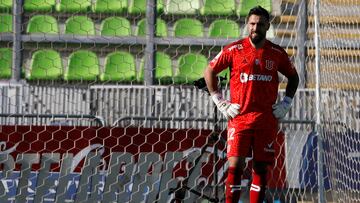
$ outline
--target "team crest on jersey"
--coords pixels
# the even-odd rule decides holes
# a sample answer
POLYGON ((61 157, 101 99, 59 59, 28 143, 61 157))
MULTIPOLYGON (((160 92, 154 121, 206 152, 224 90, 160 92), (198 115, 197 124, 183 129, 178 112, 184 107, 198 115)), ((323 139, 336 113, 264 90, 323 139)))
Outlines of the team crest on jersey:
POLYGON ((243 48, 242 44, 238 44, 237 47, 238 50, 244 49, 243 48))
POLYGON ((274 61, 268 60, 266 60, 265 63, 265 68, 269 70, 272 70, 274 65, 274 61))

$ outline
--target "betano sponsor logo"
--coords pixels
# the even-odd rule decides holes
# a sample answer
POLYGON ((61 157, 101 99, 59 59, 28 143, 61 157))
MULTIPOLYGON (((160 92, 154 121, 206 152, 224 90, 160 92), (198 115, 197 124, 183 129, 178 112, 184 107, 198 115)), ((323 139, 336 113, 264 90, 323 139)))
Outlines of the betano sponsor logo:
POLYGON ((240 81, 241 83, 245 83, 249 81, 261 81, 270 82, 272 80, 272 76, 270 75, 254 74, 241 73, 240 76, 240 81))

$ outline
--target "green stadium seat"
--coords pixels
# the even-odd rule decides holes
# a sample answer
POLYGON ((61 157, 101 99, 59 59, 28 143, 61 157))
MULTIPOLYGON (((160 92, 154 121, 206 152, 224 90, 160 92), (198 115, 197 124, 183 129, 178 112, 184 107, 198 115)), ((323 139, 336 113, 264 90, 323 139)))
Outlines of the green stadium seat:
POLYGON ((219 73, 218 76, 221 77, 226 78, 226 80, 222 81, 222 84, 225 84, 229 82, 230 80, 230 69, 228 68, 224 70, 219 73))
POLYGON ((12 15, 6 14, 0 14, 0 33, 4 33, 11 32, 13 31, 12 20, 12 15))
POLYGON ((30 20, 27 27, 27 33, 40 33, 53 34, 57 34, 59 33, 59 29, 57 21, 54 17, 46 15, 35 15, 37 16, 33 16, 30 20))
POLYGON ((240 37, 240 30, 239 26, 235 21, 227 19, 217 19, 219 20, 215 20, 210 24, 209 29, 209 37, 224 38, 236 38, 240 37))
POLYGON ((27 12, 51 12, 55 9, 56 1, 57 0, 25 0, 24 3, 24 10, 27 12))
POLYGON ((178 73, 175 81, 178 83, 191 83, 200 78, 203 77, 203 73, 208 64, 207 59, 204 55, 192 53, 188 53, 179 57, 178 62, 178 73))
POLYGON ((109 17, 102 21, 101 28, 101 35, 108 36, 130 36, 131 34, 131 27, 130 23, 127 19, 120 17, 109 17))
POLYGON ((190 18, 184 18, 176 21, 174 25, 174 33, 175 37, 203 37, 203 27, 202 23, 198 20, 190 18))
POLYGON ((66 13, 77 13, 82 12, 84 13, 90 10, 91 2, 91 0, 60 0, 60 4, 59 2, 56 6, 56 11, 66 13))
POLYGON ((129 53, 127 52, 122 52, 119 51, 111 53, 106 57, 105 62, 105 66, 104 71, 100 76, 100 80, 103 81, 115 81, 128 82, 135 81, 136 79, 136 69, 134 57, 129 53))
POLYGON ((65 24, 65 34, 88 35, 95 35, 95 26, 92 20, 86 16, 72 16, 68 18, 65 24))
MULTIPOLYGON (((156 22, 156 35, 160 37, 167 37, 168 33, 167 32, 167 25, 165 21, 159 18, 158 18, 156 22)), ((146 23, 146 19, 143 19, 139 21, 137 25, 136 34, 138 36, 145 36, 146 34, 147 25, 146 23)))
MULTIPOLYGON (((146 0, 130 0, 128 9, 128 13, 133 14, 145 14, 146 12, 146 0)), ((163 0, 157 0, 157 10, 158 14, 163 13, 164 9, 164 5, 163 0)))
POLYGON ((25 77, 29 80, 57 80, 62 78, 63 74, 63 68, 61 58, 59 53, 53 50, 40 50, 35 52, 32 56, 30 69, 29 74, 25 77))
POLYGON ((67 69, 66 70, 64 75, 64 79, 67 81, 96 81, 99 75, 99 62, 97 57, 96 54, 90 51, 82 50, 73 53, 69 56, 69 60, 67 69))
POLYGON ((168 1, 165 8, 165 14, 180 15, 192 15, 197 14, 200 8, 200 4, 199 0, 168 0, 168 1))
POLYGON ((235 4, 235 0, 204 0, 204 4, 200 11, 201 14, 204 15, 231 15, 235 14, 236 5, 235 4))
POLYGON ((265 9, 270 13, 272 12, 272 0, 240 0, 238 7, 236 12, 238 16, 242 17, 247 16, 250 9, 254 7, 259 5, 263 7, 265 9))
POLYGON ((97 0, 95 4, 93 5, 92 10, 93 12, 98 13, 121 13, 125 12, 128 7, 128 1, 126 0, 97 0))
POLYGON ((0 78, 3 79, 7 79, 11 78, 12 66, 12 50, 9 48, 0 48, 0 78))
POLYGON ((13 0, 0 0, 0 12, 5 12, 10 13, 12 10, 13 0))
MULTIPOLYGON (((171 84, 173 81, 173 76, 174 76, 172 68, 172 61, 169 55, 166 54, 162 52, 157 52, 156 55, 156 60, 155 75, 155 79, 158 85, 159 84, 171 84)), ((140 72, 139 81, 144 81, 144 74, 145 62, 145 58, 143 58, 141 62, 140 68, 140 72)))

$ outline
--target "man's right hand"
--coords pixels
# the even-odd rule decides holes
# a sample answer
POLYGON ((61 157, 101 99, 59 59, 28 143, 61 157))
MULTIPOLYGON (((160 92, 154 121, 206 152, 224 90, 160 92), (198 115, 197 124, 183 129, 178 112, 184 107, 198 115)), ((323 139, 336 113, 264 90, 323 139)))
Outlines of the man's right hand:
POLYGON ((220 111, 222 112, 226 119, 231 119, 237 116, 240 112, 239 113, 240 106, 239 104, 231 103, 228 101, 222 98, 222 95, 219 93, 213 93, 211 96, 212 99, 216 105, 219 110, 220 111))

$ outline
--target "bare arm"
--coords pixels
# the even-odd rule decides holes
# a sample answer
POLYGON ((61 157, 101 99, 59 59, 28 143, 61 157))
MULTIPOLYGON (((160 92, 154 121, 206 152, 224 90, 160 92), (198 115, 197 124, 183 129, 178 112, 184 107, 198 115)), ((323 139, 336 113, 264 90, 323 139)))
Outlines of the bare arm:
POLYGON ((210 94, 212 94, 218 91, 218 85, 217 87, 218 82, 217 75, 213 70, 212 68, 208 66, 205 70, 204 73, 204 78, 206 82, 206 84, 210 94))
POLYGON ((223 98, 221 92, 219 92, 217 84, 218 84, 217 74, 215 73, 211 67, 207 67, 204 72, 204 78, 208 89, 210 94, 211 94, 211 98, 217 107, 223 114, 226 119, 231 119, 235 117, 239 114, 240 105, 235 103, 231 103, 227 100, 223 98))
POLYGON ((287 78, 288 79, 288 83, 287 83, 285 95, 291 98, 293 98, 296 92, 299 82, 299 77, 297 73, 296 74, 292 76, 287 78))

